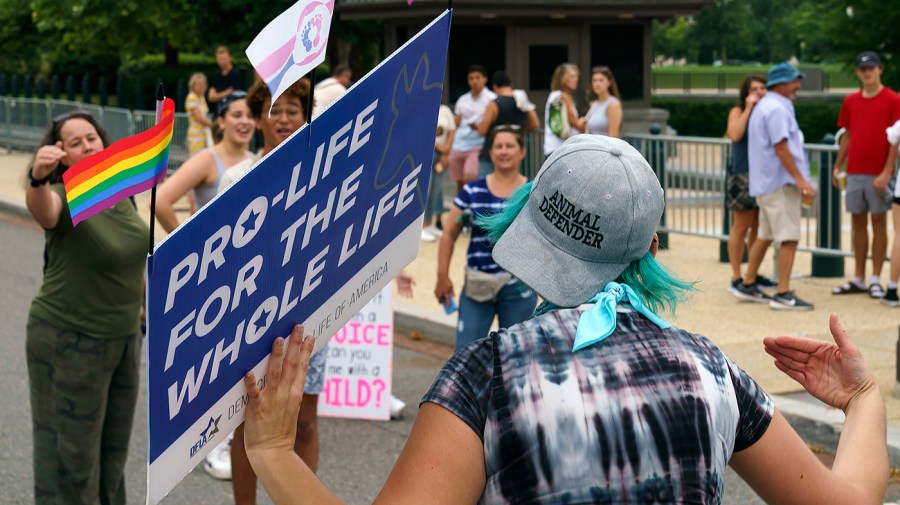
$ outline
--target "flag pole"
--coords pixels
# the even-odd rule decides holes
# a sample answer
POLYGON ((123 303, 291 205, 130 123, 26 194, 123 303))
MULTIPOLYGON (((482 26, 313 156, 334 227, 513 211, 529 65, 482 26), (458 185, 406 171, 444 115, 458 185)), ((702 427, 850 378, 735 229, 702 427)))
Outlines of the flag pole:
POLYGON ((310 72, 310 82, 311 82, 309 95, 308 99, 308 103, 306 109, 306 119, 308 127, 308 148, 311 143, 311 129, 312 113, 314 101, 314 89, 316 85, 316 70, 314 67, 310 72))
MULTIPOLYGON (((152 258, 155 240, 155 218, 156 204, 157 184, 154 184, 151 190, 150 215, 150 221, 149 226, 150 230, 148 251, 148 255, 152 258)), ((161 121, 163 112, 165 95, 163 82, 160 80, 156 94, 156 102, 155 117, 157 125, 161 121)))

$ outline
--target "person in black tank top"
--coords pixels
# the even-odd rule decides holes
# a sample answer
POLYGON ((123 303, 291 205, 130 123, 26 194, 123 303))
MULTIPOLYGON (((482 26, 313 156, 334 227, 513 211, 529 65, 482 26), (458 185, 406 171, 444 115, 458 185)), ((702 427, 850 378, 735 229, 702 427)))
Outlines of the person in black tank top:
POLYGON ((479 177, 483 177, 492 172, 493 166, 489 156, 490 147, 488 134, 495 126, 506 125, 526 131, 532 131, 538 127, 539 121, 535 111, 535 107, 522 92, 516 93, 506 72, 500 70, 495 72, 492 78, 492 88, 497 98, 488 105, 481 121, 475 128, 486 140, 479 156, 479 177))

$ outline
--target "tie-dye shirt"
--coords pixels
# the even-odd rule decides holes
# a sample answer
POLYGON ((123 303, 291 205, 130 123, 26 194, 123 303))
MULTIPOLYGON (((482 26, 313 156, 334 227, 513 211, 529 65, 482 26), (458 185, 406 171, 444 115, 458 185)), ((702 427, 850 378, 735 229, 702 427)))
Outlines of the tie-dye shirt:
POLYGON ((775 406, 760 386, 707 339, 673 327, 664 331, 627 306, 619 306, 616 330, 604 341, 573 353, 572 348, 577 324, 584 307, 551 311, 475 342, 457 352, 444 367, 422 400, 444 406, 469 425, 483 439, 486 482, 481 504, 718 504, 722 501, 725 467, 733 453, 753 445, 767 429, 775 406))

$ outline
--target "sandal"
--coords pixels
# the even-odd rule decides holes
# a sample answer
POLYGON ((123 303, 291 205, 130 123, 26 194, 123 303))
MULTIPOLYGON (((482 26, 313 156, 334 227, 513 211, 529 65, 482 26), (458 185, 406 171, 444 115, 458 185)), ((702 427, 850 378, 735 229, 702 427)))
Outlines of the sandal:
POLYGON ((840 286, 833 288, 832 293, 834 295, 853 294, 871 292, 868 290, 863 286, 861 286, 851 281, 849 281, 844 284, 840 286))
POLYGON ((870 285, 868 290, 870 297, 878 299, 884 297, 885 291, 879 283, 870 285))

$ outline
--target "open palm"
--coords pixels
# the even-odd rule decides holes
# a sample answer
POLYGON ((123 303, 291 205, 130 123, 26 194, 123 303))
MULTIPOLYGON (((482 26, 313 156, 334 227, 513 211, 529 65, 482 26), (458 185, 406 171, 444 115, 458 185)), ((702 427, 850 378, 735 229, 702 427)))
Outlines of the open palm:
POLYGON ((802 385, 811 395, 834 407, 846 410, 848 404, 858 393, 871 387, 874 383, 873 377, 863 360, 858 348, 850 340, 836 314, 831 314, 829 322, 834 344, 806 338, 786 336, 764 338, 765 351, 776 359, 775 366, 802 385))

